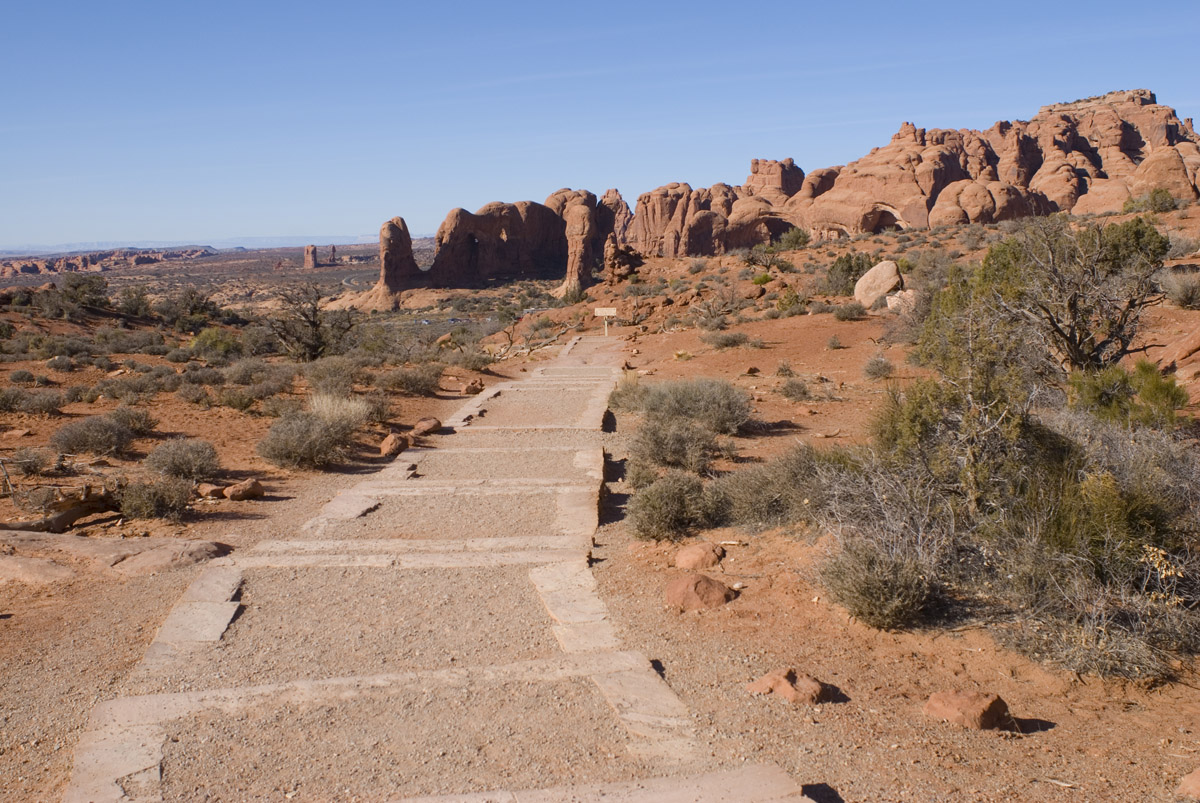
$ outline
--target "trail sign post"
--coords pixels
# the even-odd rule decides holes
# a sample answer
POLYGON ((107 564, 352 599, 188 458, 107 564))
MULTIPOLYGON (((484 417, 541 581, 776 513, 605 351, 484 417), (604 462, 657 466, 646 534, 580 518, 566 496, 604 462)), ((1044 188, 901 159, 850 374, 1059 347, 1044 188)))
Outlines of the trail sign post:
POLYGON ((602 317, 604 320, 605 332, 605 336, 608 337, 608 330, 609 318, 615 318, 617 314, 616 308, 595 308, 595 317, 602 317))

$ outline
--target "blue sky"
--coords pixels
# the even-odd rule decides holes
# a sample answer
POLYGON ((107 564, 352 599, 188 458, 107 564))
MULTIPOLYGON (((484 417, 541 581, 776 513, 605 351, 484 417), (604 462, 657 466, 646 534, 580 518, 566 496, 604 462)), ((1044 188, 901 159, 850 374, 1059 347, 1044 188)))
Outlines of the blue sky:
POLYGON ((383 220, 401 214, 416 234, 432 233, 452 207, 474 209, 491 200, 541 200, 559 187, 618 188, 632 205, 638 194, 670 181, 741 183, 753 158, 793 158, 806 170, 850 161, 886 141, 905 119, 926 127, 988 127, 998 119, 1029 118, 1042 105, 1124 88, 1148 87, 1183 116, 1200 116, 1200 87, 1193 57, 1200 3, 1154 6, 1143 20, 1128 3, 930 3, 672 2, 546 3, 224 2, 71 2, 7 0, 0 12, 0 248, 88 241, 174 240, 195 242, 267 235, 351 235, 375 232, 383 220))

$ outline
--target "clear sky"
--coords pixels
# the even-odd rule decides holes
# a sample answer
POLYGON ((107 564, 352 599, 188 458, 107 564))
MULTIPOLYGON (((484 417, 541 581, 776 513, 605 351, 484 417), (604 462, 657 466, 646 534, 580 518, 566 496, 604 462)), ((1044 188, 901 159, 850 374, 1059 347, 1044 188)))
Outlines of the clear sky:
POLYGON ((1200 3, 1058 2, 671 2, 437 2, 156 0, 152 2, 5 0, 0 12, 0 248, 88 241, 176 240, 194 242, 269 235, 350 235, 376 232, 383 220, 401 214, 415 234, 431 234, 450 209, 494 201, 541 200, 557 188, 620 189, 632 206, 638 194, 670 181, 742 183, 752 158, 794 158, 805 170, 848 162, 886 141, 906 119, 924 127, 986 128, 998 119, 1030 118, 1041 105, 1127 88, 1148 87, 1183 116, 1200 116, 1200 90, 1195 59, 1200 3))

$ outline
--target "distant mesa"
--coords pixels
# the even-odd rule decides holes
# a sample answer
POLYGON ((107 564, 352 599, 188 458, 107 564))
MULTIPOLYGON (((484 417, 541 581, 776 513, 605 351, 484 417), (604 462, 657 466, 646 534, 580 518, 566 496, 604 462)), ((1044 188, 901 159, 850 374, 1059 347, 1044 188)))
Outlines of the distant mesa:
POLYGON ((408 267, 412 249, 387 228, 381 234, 381 278, 372 294, 376 302, 415 287, 474 287, 495 279, 565 278, 560 295, 584 288, 598 260, 613 261, 619 253, 628 265, 639 257, 713 256, 776 239, 792 227, 806 228, 816 239, 833 239, 893 229, 916 229, 966 223, 990 223, 1062 211, 1078 214, 1120 212, 1126 201, 1162 187, 1184 201, 1200 198, 1200 143, 1190 118, 1180 120, 1172 108, 1158 104, 1154 93, 1139 88, 1042 108, 1030 121, 998 122, 986 131, 919 128, 906 121, 889 143, 846 165, 816 169, 806 174, 793 160, 753 160, 745 183, 694 189, 687 183, 671 183, 640 195, 633 213, 617 191, 609 190, 600 198, 584 190, 558 190, 543 202, 489 203, 473 214, 462 209, 452 211, 437 231, 435 260, 428 272, 408 267), (384 261, 385 234, 398 250, 384 261))
POLYGON ((21 257, 0 261, 0 279, 25 275, 56 274, 74 272, 96 272, 107 271, 122 267, 146 265, 169 261, 197 259, 218 253, 213 249, 208 247, 191 247, 175 249, 118 249, 45 257, 21 257))

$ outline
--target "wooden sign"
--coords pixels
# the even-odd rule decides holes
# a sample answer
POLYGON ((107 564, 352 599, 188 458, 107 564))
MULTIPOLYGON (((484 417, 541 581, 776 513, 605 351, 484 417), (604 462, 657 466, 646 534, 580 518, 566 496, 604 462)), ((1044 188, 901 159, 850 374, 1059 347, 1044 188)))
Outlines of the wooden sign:
POLYGON ((605 337, 608 335, 609 318, 615 318, 617 314, 617 308, 595 308, 595 316, 604 318, 605 337))

